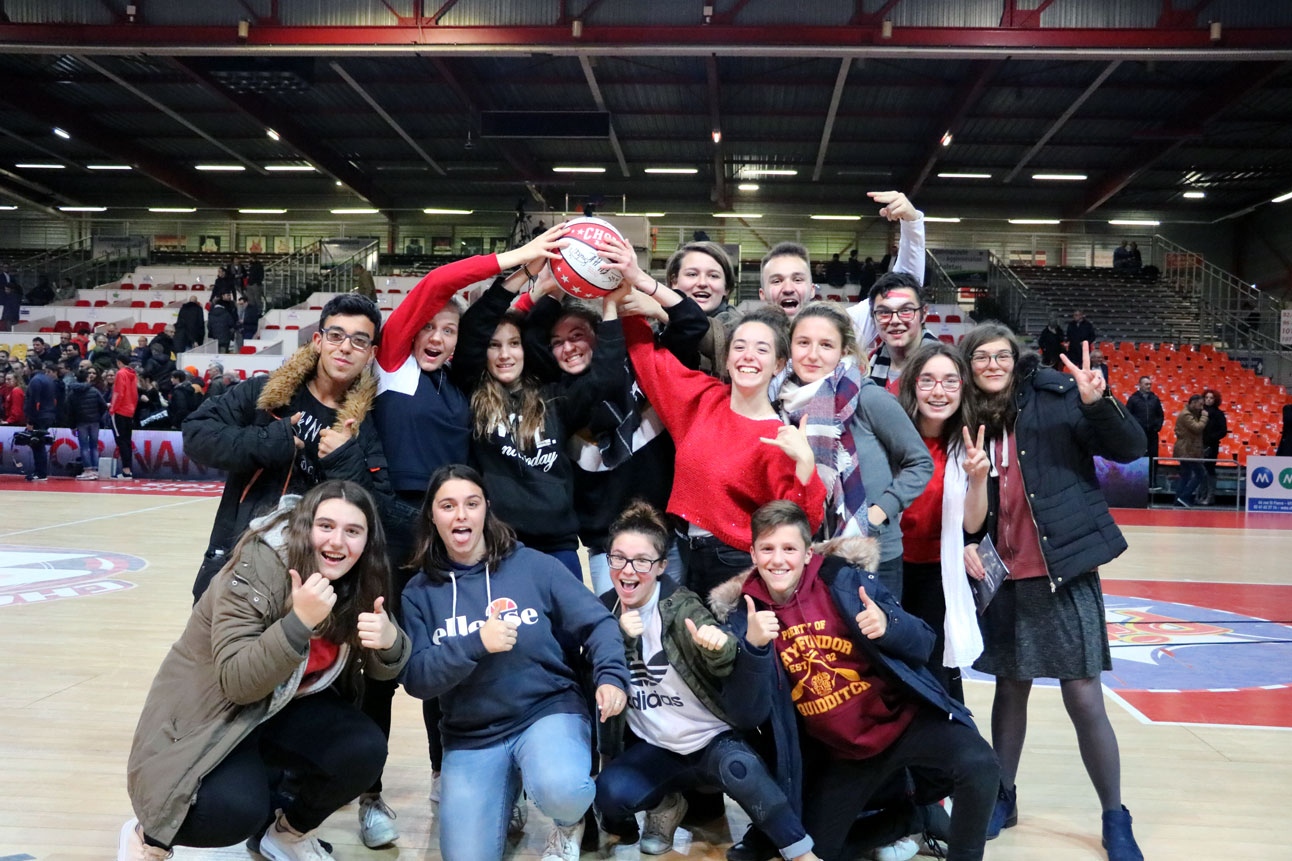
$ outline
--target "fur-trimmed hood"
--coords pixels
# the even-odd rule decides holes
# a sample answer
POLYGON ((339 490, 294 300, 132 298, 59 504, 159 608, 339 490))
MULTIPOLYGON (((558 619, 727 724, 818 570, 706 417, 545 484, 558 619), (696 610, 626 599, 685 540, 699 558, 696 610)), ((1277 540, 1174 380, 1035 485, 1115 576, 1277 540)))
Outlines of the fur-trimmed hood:
MULTIPOLYGON (((813 544, 811 548, 814 554, 839 557, 859 570, 872 571, 879 565, 879 542, 872 537, 852 536, 835 538, 813 544)), ((711 591, 708 602, 715 617, 720 623, 725 623, 733 610, 742 605, 741 598, 743 586, 756 569, 752 568, 718 585, 711 591)))
MULTIPOLYGON (((277 369, 271 373, 257 400, 257 408, 271 412, 287 405, 292 399, 297 391, 316 375, 319 353, 311 343, 301 347, 294 353, 277 369)), ((361 424, 373 405, 377 390, 377 381, 370 369, 366 368, 361 375, 353 382, 338 410, 333 430, 339 433, 346 433, 346 421, 353 419, 357 426, 361 424)))

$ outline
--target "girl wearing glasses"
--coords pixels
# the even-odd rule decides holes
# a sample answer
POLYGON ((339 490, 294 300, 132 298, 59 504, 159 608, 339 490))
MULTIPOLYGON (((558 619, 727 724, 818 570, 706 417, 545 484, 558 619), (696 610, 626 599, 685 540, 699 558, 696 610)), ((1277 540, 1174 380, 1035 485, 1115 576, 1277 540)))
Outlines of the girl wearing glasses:
MULTIPOLYGON (((1125 463, 1143 455, 1144 430, 1108 392, 1103 376, 1091 367, 1086 343, 1081 368, 1064 356, 1065 374, 1043 367, 1037 354, 1022 356, 1012 330, 995 322, 972 328, 960 348, 972 370, 973 384, 968 393, 978 420, 985 424, 990 468, 987 517, 981 534, 989 534, 1010 574, 981 618, 984 651, 974 668, 997 677, 992 714, 992 741, 1001 765, 1002 785, 988 832, 989 839, 1017 822, 1016 775, 1025 737, 1028 699, 1034 678, 1057 678, 1088 774, 1103 806, 1103 841, 1111 861, 1142 861, 1132 831, 1130 814, 1121 803, 1119 746, 1105 710, 1099 674, 1111 666, 1098 568, 1127 549, 1095 478, 1094 455, 1125 463)), ((968 575, 981 579, 985 573, 974 542, 966 548, 965 562, 968 575)))
MULTIPOLYGON (((770 651, 760 657, 739 646, 737 637, 723 631, 697 595, 666 576, 669 530, 656 508, 639 501, 629 506, 610 527, 609 563, 613 588, 600 599, 617 615, 632 679, 628 709, 608 723, 600 739, 601 753, 610 760, 597 777, 596 803, 604 829, 625 844, 639 842, 640 853, 657 856, 671 851, 675 831, 688 809, 682 792, 700 785, 717 786, 737 801, 786 859, 815 859, 812 844, 789 797, 797 798, 797 784, 788 768, 780 768, 775 779, 741 733, 757 729, 770 712, 775 669, 770 651), (644 829, 639 832, 635 813, 647 810, 644 829)), ((773 722, 773 733, 788 734, 795 718, 788 707, 773 722)))
POLYGON ((982 642, 963 559, 964 531, 977 532, 986 516, 988 463, 983 448, 984 430, 973 421, 971 407, 963 397, 971 372, 957 348, 939 341, 922 345, 910 356, 899 384, 899 401, 915 425, 933 460, 933 475, 925 489, 902 514, 904 609, 927 622, 937 637, 928 666, 950 695, 964 703, 960 667, 971 665, 982 651, 982 642))
POLYGON ((902 530, 899 516, 924 489, 934 471, 930 453, 896 399, 866 375, 848 316, 834 303, 814 302, 804 307, 794 319, 790 335, 791 373, 782 386, 777 400, 782 413, 792 423, 806 422, 805 428, 821 478, 830 492, 824 532, 829 539, 871 535, 878 539, 880 560, 875 573, 900 602, 902 595, 902 530))

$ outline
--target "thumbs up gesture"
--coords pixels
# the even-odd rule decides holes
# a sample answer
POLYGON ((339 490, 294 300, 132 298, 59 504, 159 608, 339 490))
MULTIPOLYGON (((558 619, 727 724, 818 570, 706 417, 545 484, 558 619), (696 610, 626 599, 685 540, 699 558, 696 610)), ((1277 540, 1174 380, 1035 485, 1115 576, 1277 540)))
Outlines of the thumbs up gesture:
POLYGON ((397 629, 384 608, 384 596, 376 598, 372 612, 363 612, 358 615, 357 626, 360 643, 365 648, 381 651, 391 648, 395 644, 397 637, 397 629))
POLYGON ((352 418, 344 421, 342 433, 329 428, 323 429, 319 435, 319 457, 324 458, 356 436, 358 432, 358 421, 352 418))
POLYGON ((882 637, 886 633, 887 625, 887 616, 883 609, 871 599, 867 595, 865 588, 863 586, 858 589, 863 608, 856 616, 856 622, 863 635, 872 640, 882 637))
POLYGON ((518 626, 509 623, 498 616, 496 610, 491 607, 484 625, 479 629, 481 639, 488 652, 495 653, 510 651, 516 643, 518 626))
POLYGON ((746 639, 749 644, 756 647, 763 647, 775 639, 780 630, 780 624, 774 612, 767 610, 758 611, 751 596, 745 595, 748 617, 746 639))
POLYGON ((728 635, 715 625, 706 624, 698 628, 690 617, 685 619, 685 624, 695 644, 701 648, 711 651, 719 651, 724 647, 728 639, 728 635))
POLYGON ((619 621, 620 626, 624 633, 633 638, 641 637, 644 630, 644 625, 639 611, 635 610, 626 610, 621 615, 619 621))
POLYGON ((336 594, 330 582, 321 574, 316 572, 303 582, 298 572, 294 569, 289 569, 292 586, 292 611, 311 631, 327 619, 336 601, 336 594))

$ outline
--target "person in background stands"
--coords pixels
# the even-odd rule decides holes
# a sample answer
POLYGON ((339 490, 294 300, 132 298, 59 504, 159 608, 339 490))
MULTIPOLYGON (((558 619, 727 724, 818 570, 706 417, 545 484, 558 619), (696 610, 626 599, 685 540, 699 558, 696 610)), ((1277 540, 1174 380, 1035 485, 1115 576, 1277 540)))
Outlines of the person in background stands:
POLYGON ((109 412, 120 461, 118 478, 133 479, 132 462, 132 434, 134 427, 134 418, 138 402, 137 375, 126 357, 118 355, 118 368, 114 381, 109 412))
POLYGON ((40 359, 29 359, 28 364, 32 375, 27 388, 24 406, 27 430, 35 433, 31 445, 33 460, 33 472, 26 477, 28 481, 48 481, 48 455, 43 433, 53 426, 57 418, 59 398, 59 386, 40 359))
POLYGON ((1203 405, 1207 420, 1202 436, 1205 480, 1202 493, 1198 494, 1198 504, 1213 505, 1216 486, 1216 474, 1220 443, 1229 433, 1226 416, 1221 407, 1222 397, 1219 391, 1209 388, 1203 391, 1203 405))
POLYGON ((375 300, 376 294, 375 282, 372 273, 360 264, 356 263, 353 267, 353 272, 355 280, 354 292, 371 299, 375 300))
POLYGON ((182 305, 177 314, 177 321, 175 325, 173 351, 177 355, 186 351, 192 346, 204 343, 206 339, 205 316, 200 298, 196 295, 190 295, 189 300, 182 305))
POLYGON ((1204 449, 1203 434, 1208 418, 1207 412, 1203 407, 1204 395, 1191 395, 1185 407, 1177 417, 1175 424, 1175 441, 1172 451, 1172 457, 1180 459, 1178 483, 1176 489, 1175 505, 1188 508, 1196 502, 1196 493, 1206 480, 1206 474, 1201 461, 1204 449))
POLYGON ((1147 376, 1140 376, 1137 389, 1126 402, 1127 408, 1130 413, 1145 431, 1147 444, 1145 456, 1156 458, 1159 454, 1159 436, 1164 423, 1164 410, 1161 401, 1153 391, 1151 378, 1147 376))
POLYGON ((1072 319, 1067 326, 1065 335, 1067 344, 1066 353, 1069 360, 1075 365, 1079 365, 1083 359, 1083 343, 1089 343, 1091 349, 1094 348, 1097 335, 1094 326, 1086 317, 1082 309, 1075 309, 1072 314, 1072 319))

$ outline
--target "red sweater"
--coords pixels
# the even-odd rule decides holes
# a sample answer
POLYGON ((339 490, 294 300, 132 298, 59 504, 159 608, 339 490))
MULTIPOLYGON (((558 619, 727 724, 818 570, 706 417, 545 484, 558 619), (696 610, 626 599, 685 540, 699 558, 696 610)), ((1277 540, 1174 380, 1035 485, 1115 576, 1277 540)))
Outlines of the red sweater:
POLYGON ((933 459, 934 467, 933 476, 919 497, 901 514, 901 527, 905 562, 924 564, 940 563, 943 495, 948 454, 940 439, 924 437, 924 441, 933 459))
POLYGON ((643 318, 635 316, 622 320, 626 346, 640 387, 672 436, 676 447, 675 476, 667 510, 694 525, 708 531, 729 546, 743 550, 751 547, 750 516, 762 505, 777 498, 793 501, 806 511, 814 533, 823 521, 826 490, 815 469, 807 486, 797 480, 794 461, 774 445, 761 442, 760 437, 774 438, 781 423, 777 419, 751 420, 730 410, 730 387, 707 374, 685 368, 669 351, 656 347, 653 333, 643 318))
POLYGON ((472 257, 438 267, 424 276, 393 312, 382 328, 382 341, 377 350, 377 362, 383 370, 392 373, 398 370, 411 354, 415 338, 428 322, 445 307, 456 292, 475 283, 498 275, 500 270, 495 254, 472 257))
POLYGON ((114 381, 109 414, 114 415, 119 415, 130 418, 134 416, 138 401, 137 377, 134 371, 128 367, 123 367, 117 373, 114 381))

